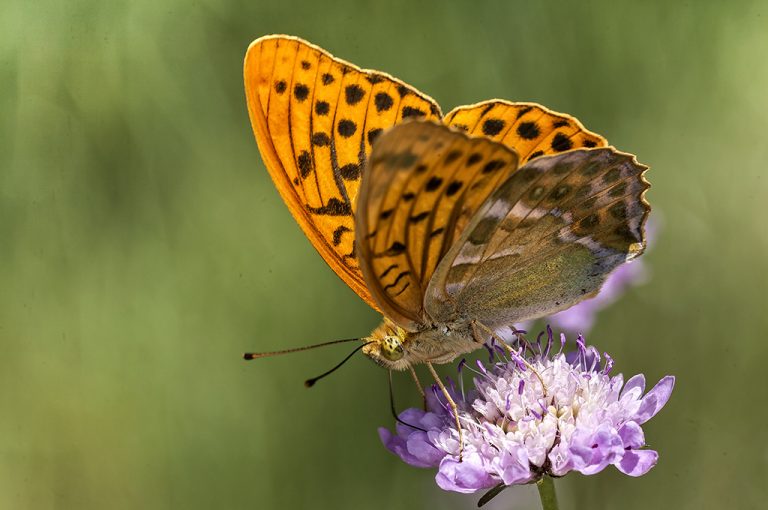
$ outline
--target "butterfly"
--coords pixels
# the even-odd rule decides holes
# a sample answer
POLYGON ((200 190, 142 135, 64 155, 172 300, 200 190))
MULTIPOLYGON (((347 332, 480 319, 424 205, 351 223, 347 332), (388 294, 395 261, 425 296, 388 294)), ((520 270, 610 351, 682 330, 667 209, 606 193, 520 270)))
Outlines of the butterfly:
POLYGON ((327 263, 362 299, 384 315, 383 323, 364 339, 363 353, 387 369, 407 370, 418 364, 441 364, 478 348, 499 328, 560 311, 596 294, 613 268, 640 255, 645 247, 644 224, 651 208, 643 197, 649 185, 635 157, 610 147, 604 138, 585 129, 578 120, 535 104, 493 100, 456 108, 444 116, 435 100, 386 73, 358 68, 299 38, 274 34, 255 40, 248 49, 244 65, 245 88, 250 119, 262 158, 277 188, 298 224, 327 263))

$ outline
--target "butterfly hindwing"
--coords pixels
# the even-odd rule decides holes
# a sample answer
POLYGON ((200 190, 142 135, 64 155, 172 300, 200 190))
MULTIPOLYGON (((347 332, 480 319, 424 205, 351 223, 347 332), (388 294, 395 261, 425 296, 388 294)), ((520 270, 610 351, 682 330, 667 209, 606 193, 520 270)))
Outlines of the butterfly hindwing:
POLYGON ((465 231, 441 262, 428 286, 424 308, 433 321, 444 323, 464 318, 474 319, 491 326, 507 325, 557 312, 595 294, 611 271, 622 263, 642 253, 645 243, 643 227, 650 208, 642 195, 649 186, 643 175, 646 167, 637 163, 631 155, 620 153, 611 148, 573 150, 559 155, 537 158, 519 169, 492 194, 475 214, 465 231))
POLYGON ((282 197, 307 236, 333 270, 359 295, 372 306, 377 307, 363 280, 354 243, 354 216, 363 169, 375 138, 392 125, 414 117, 441 118, 439 107, 433 100, 402 82, 383 73, 364 70, 334 57, 325 51, 298 38, 286 36, 267 36, 253 42, 247 52, 244 65, 245 86, 251 123, 266 166, 282 197))
POLYGON ((478 194, 487 195, 517 168, 517 155, 507 147, 484 138, 474 138, 433 122, 423 121, 402 124, 385 133, 375 145, 363 177, 356 222, 358 250, 366 282, 371 292, 385 315, 408 330, 428 321, 423 312, 424 293, 435 269, 454 242, 455 223, 466 201, 478 194))

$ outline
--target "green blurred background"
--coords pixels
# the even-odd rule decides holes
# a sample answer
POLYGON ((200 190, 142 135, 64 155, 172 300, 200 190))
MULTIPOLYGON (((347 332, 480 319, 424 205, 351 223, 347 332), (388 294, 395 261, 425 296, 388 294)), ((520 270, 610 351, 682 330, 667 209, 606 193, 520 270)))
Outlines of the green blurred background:
MULTIPOLYGON (((381 447, 375 428, 390 424, 385 373, 360 356, 333 377, 306 391, 301 382, 338 362, 346 347, 250 363, 241 361, 241 351, 281 348, 369 333, 379 318, 324 265, 293 221, 264 170, 247 117, 241 76, 244 51, 253 38, 275 32, 299 35, 358 65, 388 71, 435 97, 445 109, 494 97, 537 102, 570 114, 652 167, 650 200, 664 222, 656 247, 646 258, 654 277, 602 314, 588 340, 611 352, 624 374, 645 373, 652 382, 671 372, 679 381, 668 407, 646 427, 648 441, 662 456, 648 476, 633 480, 610 469, 592 478, 573 474, 558 482, 563 508, 764 508, 768 503, 768 461, 765 363, 768 359, 768 230, 765 223, 768 194, 768 6, 765 1, 395 2, 234 1, 4 2, 0 34, 0 509, 256 508, 472 508, 478 497, 442 493, 433 486, 433 472, 408 467, 381 447)), ((539 508, 533 487, 518 487, 505 492, 490 508, 539 508)), ((407 376, 396 383, 400 407, 416 404, 407 376)))

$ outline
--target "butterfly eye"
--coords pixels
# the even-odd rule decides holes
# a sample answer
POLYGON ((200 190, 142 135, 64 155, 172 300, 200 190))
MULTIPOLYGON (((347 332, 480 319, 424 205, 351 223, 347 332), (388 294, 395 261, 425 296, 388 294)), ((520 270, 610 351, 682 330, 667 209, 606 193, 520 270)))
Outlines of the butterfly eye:
POLYGON ((404 355, 404 351, 401 340, 394 336, 385 336, 381 344, 381 353, 383 357, 390 361, 396 361, 401 359, 404 355))

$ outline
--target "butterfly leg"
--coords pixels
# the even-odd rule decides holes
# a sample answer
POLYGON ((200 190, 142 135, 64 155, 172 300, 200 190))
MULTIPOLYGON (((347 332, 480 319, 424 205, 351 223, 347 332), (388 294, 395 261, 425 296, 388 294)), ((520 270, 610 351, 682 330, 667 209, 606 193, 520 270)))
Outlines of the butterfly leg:
POLYGON ((463 454, 463 448, 464 444, 463 437, 463 431, 460 422, 458 410, 458 407, 445 386, 431 363, 427 362, 425 363, 439 387, 443 393, 454 415, 459 438, 459 442, 460 446, 459 451, 459 461, 461 462, 463 454))
POLYGON ((426 395, 422 385, 420 382, 413 366, 409 366, 409 370, 412 377, 422 397, 423 403, 423 407, 426 412, 427 406, 426 395))
POLYGON ((482 329, 491 335, 491 337, 509 353, 515 360, 520 362, 528 368, 538 379, 542 387, 544 396, 547 396, 547 387, 543 379, 539 373, 529 362, 502 339, 489 327, 480 322, 473 320, 471 323, 475 337, 478 342, 483 343, 484 341, 482 336, 478 335, 478 328, 482 329))

